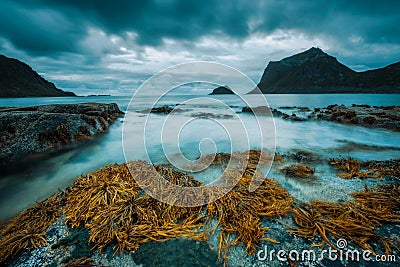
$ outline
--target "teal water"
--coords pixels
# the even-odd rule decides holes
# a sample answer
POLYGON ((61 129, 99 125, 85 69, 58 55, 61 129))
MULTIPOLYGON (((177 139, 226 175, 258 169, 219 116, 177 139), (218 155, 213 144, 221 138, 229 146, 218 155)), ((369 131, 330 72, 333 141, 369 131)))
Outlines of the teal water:
MULTIPOLYGON (((173 130, 184 121, 193 120, 180 133, 178 142, 183 153, 188 159, 194 159, 199 156, 203 147, 198 145, 205 139, 212 139, 211 145, 204 144, 205 151, 214 149, 218 152, 229 152, 233 146, 238 152, 247 148, 241 141, 242 135, 235 131, 226 132, 221 126, 203 118, 198 118, 198 114, 202 112, 219 116, 223 125, 235 129, 235 123, 244 123, 249 137, 250 147, 260 149, 265 147, 257 147, 259 139, 259 131, 251 115, 239 113, 245 103, 240 99, 231 95, 221 95, 213 97, 232 109, 228 109, 205 100, 196 104, 181 106, 184 112, 173 114, 170 124, 171 134, 167 130, 161 140, 158 133, 163 126, 165 116, 153 115, 147 136, 147 151, 142 150, 140 141, 143 137, 143 114, 135 112, 149 107, 151 97, 144 96, 134 101, 135 105, 129 107, 128 113, 133 114, 128 120, 121 118, 104 134, 78 147, 37 159, 28 164, 9 170, 2 170, 0 174, 0 220, 10 218, 36 201, 42 200, 58 190, 68 186, 78 177, 111 163, 125 163, 125 157, 122 142, 122 133, 129 136, 129 140, 125 144, 132 153, 127 153, 128 160, 144 159, 148 160, 147 154, 154 163, 166 163, 173 150, 168 150, 176 140, 173 130), (223 118, 222 115, 232 115, 238 118, 223 118), (169 155, 166 151, 172 151, 169 155)), ((400 133, 378 129, 370 129, 318 121, 296 122, 268 118, 275 131, 276 150, 281 153, 296 149, 308 150, 327 158, 337 156, 352 156, 362 160, 399 158, 400 133)), ((265 95, 271 107, 277 108, 291 106, 323 107, 332 104, 396 105, 400 104, 400 95, 265 95)), ((97 97, 24 98, 12 99, 0 99, 0 106, 26 106, 59 103, 75 103, 90 102, 117 103, 123 111, 127 111, 131 96, 120 96, 112 97, 97 97)), ((197 95, 170 95, 160 100, 159 105, 175 105, 191 99, 204 97, 197 95)), ((287 183, 288 187, 293 187, 293 192, 298 192, 297 196, 307 200, 301 185, 287 183)), ((211 171, 208 175, 202 176, 203 181, 208 182, 214 175, 211 171)), ((256 103, 261 96, 251 95, 246 97, 256 103)), ((282 177, 272 171, 273 176, 285 183, 282 177)), ((362 187, 361 183, 356 186, 362 187)))

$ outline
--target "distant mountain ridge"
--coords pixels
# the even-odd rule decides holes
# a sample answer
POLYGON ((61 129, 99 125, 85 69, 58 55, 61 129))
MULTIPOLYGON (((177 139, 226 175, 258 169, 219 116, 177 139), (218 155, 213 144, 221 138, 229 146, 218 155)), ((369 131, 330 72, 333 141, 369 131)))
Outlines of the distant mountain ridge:
MULTIPOLYGON (((400 62, 389 65, 383 68, 361 72, 357 72, 340 63, 335 57, 329 55, 318 48, 314 47, 306 51, 283 59, 279 61, 271 61, 265 69, 260 81, 257 86, 263 94, 283 93, 281 94, 318 93, 400 93, 400 62)), ((249 93, 257 93, 257 89, 255 89, 249 93)))
POLYGON ((52 83, 46 80, 42 77, 28 65, 16 59, 10 58, 0 54, 0 97, 45 97, 68 96, 75 96, 75 94, 71 92, 66 92, 59 89, 52 83))

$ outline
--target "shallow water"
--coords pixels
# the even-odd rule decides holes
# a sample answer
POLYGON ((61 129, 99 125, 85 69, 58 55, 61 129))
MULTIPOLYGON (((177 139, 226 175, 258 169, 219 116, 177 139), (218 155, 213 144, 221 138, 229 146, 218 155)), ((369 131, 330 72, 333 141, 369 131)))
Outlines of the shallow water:
MULTIPOLYGON (((194 160, 203 154, 218 152, 244 151, 248 148, 260 149, 264 148, 273 149, 276 142, 276 151, 284 154, 295 148, 310 151, 324 159, 341 156, 346 157, 351 156, 361 160, 381 160, 400 157, 400 133, 383 130, 342 125, 321 121, 293 122, 281 119, 261 118, 268 127, 266 136, 260 137, 257 121, 253 115, 240 113, 242 107, 246 105, 241 99, 231 95, 213 96, 219 102, 197 95, 172 95, 162 99, 157 105, 174 105, 196 98, 197 102, 179 106, 184 112, 170 114, 167 124, 165 115, 151 114, 148 121, 146 134, 142 129, 147 115, 136 111, 149 108, 151 97, 136 98, 128 112, 129 116, 117 120, 107 133, 78 147, 33 160, 31 164, 19 166, 15 169, 1 172, 0 185, 0 220, 9 218, 33 203, 42 200, 62 188, 69 186, 76 178, 111 163, 125 163, 124 148, 128 160, 144 159, 157 163, 167 163, 169 157, 179 164, 179 148, 187 159, 194 160), (201 113, 213 114, 216 118, 212 120, 204 117, 201 113), (122 132, 125 136, 125 148, 122 143, 122 132), (145 137, 147 151, 142 148, 145 137), (245 125, 245 134, 240 129, 241 125, 245 125), (160 134, 164 124, 164 134, 160 134), (263 141, 262 148, 259 141, 263 141)), ((365 181, 357 180, 345 181, 335 176, 335 171, 323 164, 316 166, 319 181, 311 185, 288 179, 279 172, 279 168, 273 168, 266 176, 279 180, 299 200, 308 201, 316 196, 320 199, 337 201, 344 198, 347 193, 362 188, 364 184, 373 184, 377 182, 370 179, 365 181)), ((400 103, 400 95, 267 95, 266 97, 271 107, 277 108, 291 106, 323 107, 332 104, 344 104, 395 105, 400 103)), ((0 99, 0 106, 24 106, 57 103, 75 103, 90 102, 117 103, 122 111, 126 111, 131 97, 62 97, 60 98, 34 98, 0 99)), ((194 176, 204 182, 211 182, 219 170, 210 170, 200 174, 194 176)), ((255 106, 263 102, 257 94, 244 97, 255 106)))

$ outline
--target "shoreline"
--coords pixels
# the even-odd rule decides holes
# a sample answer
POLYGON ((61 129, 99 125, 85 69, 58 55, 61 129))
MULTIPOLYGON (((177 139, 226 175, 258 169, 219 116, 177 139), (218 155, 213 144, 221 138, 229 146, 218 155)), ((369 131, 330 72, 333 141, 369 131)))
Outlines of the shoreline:
MULTIPOLYGON (((88 197, 87 191, 93 189, 93 195, 103 187, 93 184, 99 179, 108 184, 108 178, 123 174, 124 179, 114 183, 117 189, 107 199, 119 199, 121 190, 135 199, 143 195, 126 173, 121 171, 126 164, 117 164, 109 165, 78 178, 72 185, 29 208, 10 220, 11 225, 21 225, 34 226, 35 215, 41 207, 47 207, 52 211, 44 216, 53 216, 38 230, 33 230, 37 236, 43 237, 36 248, 24 249, 14 258, 10 258, 5 251, 2 256, 9 258, 4 262, 12 266, 27 266, 34 262, 56 266, 64 266, 67 262, 92 266, 119 266, 146 263, 152 265, 158 258, 145 257, 150 251, 163 250, 166 263, 178 258, 195 257, 195 251, 203 253, 209 265, 241 266, 245 265, 264 266, 265 262, 257 260, 257 252, 265 246, 269 249, 291 249, 306 250, 312 248, 311 244, 325 242, 324 248, 329 248, 329 242, 334 243, 343 234, 336 236, 334 231, 327 239, 317 232, 312 238, 304 238, 304 225, 298 222, 305 219, 301 216, 302 211, 321 210, 321 206, 315 205, 313 201, 319 201, 328 207, 339 207, 344 210, 354 208, 361 214, 369 214, 372 224, 356 221, 378 240, 396 237, 399 233, 396 223, 385 224, 400 215, 392 206, 390 214, 379 214, 383 221, 376 225, 377 214, 371 214, 360 204, 352 204, 359 195, 374 203, 376 197, 400 193, 399 180, 400 158, 381 161, 362 161, 349 157, 332 159, 307 149, 290 148, 279 154, 279 149, 273 161, 272 169, 265 180, 266 190, 278 191, 284 195, 272 195, 271 201, 294 200, 284 212, 269 216, 265 210, 254 214, 250 210, 243 214, 252 214, 252 220, 245 216, 239 220, 243 223, 232 226, 228 220, 212 234, 205 236, 201 234, 206 230, 210 230, 220 222, 223 215, 213 213, 209 205, 203 207, 209 225, 196 220, 185 228, 179 224, 169 225, 169 230, 157 228, 142 221, 136 225, 133 220, 128 227, 148 227, 164 231, 167 236, 156 237, 143 242, 137 247, 134 239, 123 245, 116 235, 111 241, 103 236, 103 232, 92 220, 98 216, 111 216, 112 212, 107 209, 108 205, 102 205, 90 212, 78 211, 90 205, 93 201, 86 200, 88 204, 75 207, 72 203, 83 201, 88 197), (249 240, 244 239, 232 247, 233 238, 242 235, 248 236, 249 240), (252 222, 255 217, 260 226, 246 226, 245 222, 252 222), (103 254, 90 250, 93 246, 105 249, 103 254), (183 244, 187 250, 178 253, 175 248, 183 244), (111 248, 115 245, 120 246, 122 254, 117 253, 111 248), (78 240, 87 247, 77 247, 78 240), (223 233, 223 228, 236 230, 223 233), (264 239, 252 238, 261 234, 264 239), (260 231, 257 235, 246 231, 260 231), (162 243, 157 242, 165 239, 169 240, 162 243), (252 249, 245 249, 249 243, 252 249), (84 186, 78 181, 86 181, 84 186), (367 192, 375 192, 373 197, 367 192), (259 230, 269 226, 269 230, 259 230), (191 232, 201 228, 201 232, 191 232), (64 248, 60 248, 58 243, 63 244, 64 248), (71 192, 75 192, 73 201, 71 192), (133 255, 127 251, 136 251, 133 255), (97 230, 97 237, 92 236, 97 230)), ((399 123, 398 114, 400 107, 373 107, 365 105, 355 105, 351 107, 334 105, 324 108, 311 109, 306 107, 284 106, 266 111, 284 120, 291 120, 294 124, 321 120, 347 125, 347 121, 332 120, 343 117, 353 119, 353 126, 371 116, 379 117, 375 122, 364 124, 370 129, 382 124, 382 120, 399 123)), ((397 147, 380 147, 356 144, 342 139, 343 145, 335 148, 338 152, 356 150, 374 151, 397 150, 397 147)), ((17 227, 9 225, 7 229, 15 229, 1 236, 0 247, 7 248, 10 235, 19 236, 23 241, 25 234, 20 233, 17 227)), ((170 212, 168 216, 176 216, 181 213, 166 206, 159 210, 152 206, 142 206, 144 210, 159 212, 170 212)), ((154 165, 158 168, 167 168, 162 173, 172 173, 172 178, 179 182, 183 174, 167 165, 154 165)), ((171 113, 170 106, 167 105, 149 110, 162 116, 171 113)), ((379 254, 385 253, 385 247, 370 239, 373 250, 379 254)), ((256 113, 264 109, 242 107, 237 113, 256 113)), ((224 201, 218 204, 228 213, 237 212, 224 201)), ((330 214, 323 223, 329 229, 331 220, 336 220, 335 214, 330 214)), ((257 196, 249 194, 245 199, 251 203, 261 201, 257 196)), ((350 249, 361 249, 356 243, 347 237, 350 249)), ((343 219, 352 222, 360 218, 349 215, 343 219)), ((259 208, 268 210, 272 203, 266 202, 259 208)), ((280 261, 266 262, 271 266, 280 266, 280 261)), ((326 264, 326 261, 311 261, 310 264, 326 264)), ((220 159, 227 159, 233 155, 221 154, 220 159)), ((135 211, 129 211, 133 213, 125 218, 136 218, 135 211)), ((327 262, 336 266, 343 266, 338 262, 327 262)), ((389 252, 399 258, 398 253, 394 250, 389 252)), ((218 168, 226 163, 222 162, 215 163, 218 168)), ((247 194, 241 189, 237 189, 240 195, 247 194)), ((391 203, 390 197, 385 199, 384 203, 391 203)), ((176 221, 189 219, 172 217, 176 221)), ((0 231, 4 231, 7 226, 1 226, 0 231)), ((374 266, 365 262, 362 266, 374 266)), ((301 266, 307 262, 298 261, 301 266)), ((116 202, 109 206, 121 205, 116 202)), ((126 201, 125 197, 121 197, 120 201, 126 201)), ((143 162, 135 162, 139 164, 150 164, 143 162)), ((240 215, 230 215, 234 218, 240 215)), ((241 205, 235 204, 235 208, 241 205)))
MULTIPOLYGON (((347 168, 340 170, 340 166, 338 167, 337 163, 333 164, 326 161, 329 159, 322 159, 308 151, 292 151, 294 152, 284 155, 278 156, 274 161, 273 169, 277 172, 286 172, 284 169, 287 167, 302 165, 308 166, 312 166, 317 169, 316 173, 311 175, 311 176, 307 174, 306 177, 299 176, 295 175, 286 175, 288 181, 296 181, 296 183, 302 183, 306 185, 309 184, 313 186, 313 183, 318 182, 316 183, 322 182, 320 175, 322 173, 317 171, 323 169, 320 164, 324 164, 335 170, 337 180, 350 181, 355 181, 353 182, 361 181, 359 177, 355 176, 350 178, 353 180, 346 179, 340 176, 339 174, 348 172, 347 168)), ((268 218, 268 217, 262 219, 262 225, 268 226, 271 230, 265 232, 266 237, 268 237, 270 241, 258 243, 257 248, 263 247, 263 244, 267 244, 269 248, 280 248, 287 249, 291 248, 304 249, 310 249, 309 245, 311 244, 300 236, 293 239, 293 235, 288 230, 288 226, 290 226, 289 228, 297 227, 297 228, 301 225, 296 225, 296 223, 293 216, 297 216, 296 213, 296 209, 302 207, 301 201, 297 200, 296 201, 294 206, 294 210, 290 210, 286 215, 268 218), (281 243, 275 245, 274 240, 275 240, 281 243)), ((10 261, 8 259, 7 263, 20 262, 24 262, 24 260, 32 260, 33 255, 37 255, 40 262, 45 262, 51 263, 55 260, 60 263, 60 261, 53 258, 57 256, 62 258, 69 257, 73 254, 75 247, 70 245, 75 244, 76 241, 69 241, 65 244, 70 248, 66 250, 62 249, 61 250, 56 246, 57 242, 64 242, 65 238, 71 237, 71 234, 73 234, 76 228, 71 228, 71 221, 72 217, 69 217, 68 213, 65 209, 60 206, 57 212, 61 212, 61 214, 64 214, 67 212, 66 216, 68 223, 65 221, 65 217, 62 219, 64 215, 59 219, 60 214, 54 219, 56 222, 55 226, 50 227, 50 230, 46 230, 47 233, 56 231, 64 234, 56 234, 57 238, 55 238, 53 233, 52 242, 48 245, 44 245, 40 246, 38 252, 33 252, 37 250, 25 251, 20 256, 10 261), (46 255, 45 257, 39 251, 43 250, 49 255, 46 262, 46 255)), ((79 200, 77 199, 85 199, 85 191, 80 184, 79 180, 84 178, 85 183, 89 183, 88 185, 92 183, 91 180, 95 177, 116 177, 113 175, 120 173, 124 173, 125 171, 122 172, 125 164, 119 165, 115 164, 113 165, 107 166, 90 174, 78 178, 76 182, 71 186, 65 190, 49 198, 50 202, 46 200, 40 203, 50 203, 48 205, 52 206, 56 203, 51 199, 58 195, 65 200, 60 200, 63 207, 66 205, 64 201, 72 201, 71 197, 68 196, 73 193, 70 192, 75 192, 76 196, 81 196, 75 199, 79 200)), ((75 259, 86 260, 91 259, 93 264, 101 265, 110 260, 114 260, 114 265, 117 264, 127 264, 127 262, 138 264, 141 262, 135 262, 132 257, 136 254, 130 254, 125 252, 121 255, 116 257, 112 257, 114 252, 109 245, 105 246, 104 254, 93 252, 86 254, 82 252, 76 251, 79 254, 75 254, 75 259), (80 259, 82 255, 86 255, 84 258, 80 259), (103 255, 108 255, 106 257, 103 255)), ((372 174, 368 179, 377 183, 373 184, 380 185, 391 184, 397 188, 399 188, 395 190, 400 190, 399 173, 395 174, 393 179, 388 179, 388 172, 383 170, 390 170, 394 168, 400 169, 400 159, 394 162, 394 166, 393 161, 362 163, 364 167, 361 169, 363 174, 365 167, 367 172, 370 168, 372 170, 378 168, 373 166, 379 166, 385 169, 380 170, 384 173, 384 178, 382 181, 378 176, 374 177, 372 174)), ((206 244, 214 248, 207 252, 202 252, 210 255, 208 257, 213 258, 211 255, 217 255, 214 253, 220 253, 218 247, 221 245, 218 245, 218 234, 207 237, 206 244)), ((231 249, 231 252, 227 251, 228 258, 224 260, 215 262, 215 266, 222 263, 227 260, 228 265, 231 264, 235 266, 235 261, 240 260, 236 257, 239 257, 236 251, 236 247, 231 249)), ((387 236, 396 236, 397 230, 388 226, 389 227, 384 226, 380 227, 383 229, 387 236)), ((178 233, 177 234, 169 237, 172 247, 175 247, 172 244, 181 242, 179 238, 182 235, 178 233)), ((251 255, 244 257, 243 256, 241 260, 257 262, 255 256, 251 255)), ((66 209, 68 210, 72 208, 82 213, 82 215, 87 214, 81 208, 70 206, 69 209, 67 203, 66 209)), ((352 202, 348 202, 351 198, 351 197, 347 200, 342 198, 341 200, 339 199, 337 203, 341 205, 352 202)), ((317 243, 322 241, 321 237, 317 236, 313 238, 314 242, 317 243)), ((154 243, 148 245, 154 249, 158 247, 160 243, 154 243)), ((381 247, 374 243, 374 248, 383 253, 380 249, 384 249, 382 247, 379 249, 377 248, 381 247)), ((140 251, 139 255, 141 255, 140 260, 150 260, 143 256, 140 251)), ((349 245, 356 249, 357 247, 353 242, 349 245)), ((99 207, 98 211, 101 214, 103 208, 99 207)), ((80 225, 85 226, 85 224, 79 224, 73 223, 74 226, 80 225)), ((72 237, 73 239, 78 238, 82 235, 79 233, 77 237, 72 237)), ((270 266, 279 266, 275 264, 280 262, 275 262, 270 266)), ((199 244, 203 244, 204 241, 199 241, 198 240, 199 244)), ((88 249, 96 243, 91 243, 88 249)), ((23 265, 15 265, 11 264, 11 266, 25 266, 23 265)), ((282 184, 282 188, 286 188, 288 187, 282 184)), ((291 198, 293 192, 289 190, 291 198)), ((91 239, 92 241, 96 240, 100 240, 102 239, 91 239)), ((396 255, 396 252, 392 251, 391 253, 396 255)), ((216 164, 221 164, 221 162, 216 162, 216 164)), ((349 173, 354 173, 351 169, 349 173)), ((175 175, 180 175, 178 171, 175 175)), ((186 247, 190 251, 191 247, 186 247)), ((212 220, 214 225, 216 221, 212 220)), ((361 266, 369 266, 368 264, 361 266)), ((168 247, 167 247, 167 249, 173 249, 168 247)), ((348 159, 341 159, 344 160, 350 160, 348 159)), ((169 167, 165 166, 166 168, 171 168, 169 167)), ((371 183, 370 186, 374 186, 371 183)), ((328 195, 328 192, 324 193, 328 195)), ((330 203, 329 201, 324 203, 330 203)), ((280 181, 278 180, 272 180, 275 181, 280 181)), ((281 184, 280 182, 275 183, 281 184)), ((57 205, 53 207, 57 207, 58 203, 57 205)), ((174 227, 179 227, 178 225, 174 227)), ((143 245, 147 243, 146 241, 143 245)), ((321 192, 321 189, 318 190, 321 192)), ((294 199, 298 199, 297 197, 294 199)), ((90 201, 87 203, 91 203, 90 201)), ((359 190, 363 191, 362 189, 359 190)))
POLYGON ((256 107, 242 107, 242 113, 251 113, 259 115, 270 116, 272 115, 283 119, 298 122, 306 121, 310 119, 318 121, 320 120, 347 125, 354 125, 372 129, 383 129, 397 132, 400 131, 400 106, 372 106, 363 104, 359 105, 354 104, 350 106, 334 104, 326 107, 310 109, 309 107, 285 106, 274 108, 260 106, 256 107))

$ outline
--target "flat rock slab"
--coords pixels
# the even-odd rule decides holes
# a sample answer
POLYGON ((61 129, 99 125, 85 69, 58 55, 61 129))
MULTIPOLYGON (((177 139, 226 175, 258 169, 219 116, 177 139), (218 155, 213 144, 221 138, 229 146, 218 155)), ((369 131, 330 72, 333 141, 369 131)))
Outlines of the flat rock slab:
POLYGON ((123 113, 115 103, 108 104, 98 103, 84 103, 80 104, 58 104, 24 107, 0 107, 0 165, 4 165, 29 158, 30 157, 42 153, 60 149, 83 140, 89 139, 93 136, 106 131, 110 125, 114 123, 115 119, 123 113))

